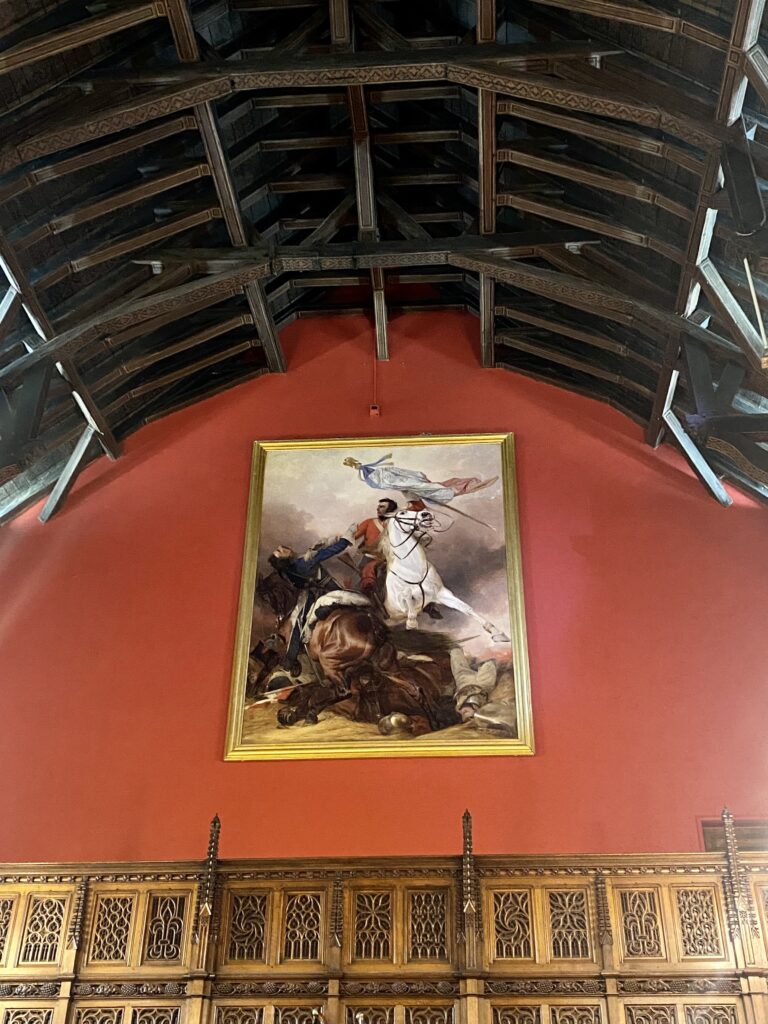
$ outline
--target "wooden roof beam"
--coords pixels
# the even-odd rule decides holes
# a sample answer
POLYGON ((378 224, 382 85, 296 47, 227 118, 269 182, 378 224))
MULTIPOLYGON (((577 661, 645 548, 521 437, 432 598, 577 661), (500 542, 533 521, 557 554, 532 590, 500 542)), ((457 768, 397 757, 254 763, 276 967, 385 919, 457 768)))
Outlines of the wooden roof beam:
POLYGON ((723 159, 722 165, 726 190, 729 199, 730 211, 737 233, 741 235, 749 235, 760 229, 765 224, 766 216, 760 185, 750 151, 750 142, 746 135, 743 118, 733 127, 736 135, 733 141, 725 144, 722 151, 723 159))
POLYGON ((536 356, 550 362, 570 368, 588 376, 616 384, 621 387, 639 394, 645 398, 652 397, 652 392, 642 384, 625 375, 587 361, 555 348, 534 342, 523 332, 501 330, 496 333, 496 342, 536 356))
POLYGON ((579 182, 589 187, 634 199, 649 205, 656 206, 686 221, 691 221, 693 214, 690 209, 652 188, 612 171, 567 158, 561 154, 551 155, 545 152, 531 152, 514 145, 497 149, 496 158, 498 162, 511 164, 542 172, 571 181, 579 182))
POLYGON ((352 211, 356 206, 356 196, 350 193, 346 195, 303 241, 301 245, 310 246, 330 241, 348 220, 352 211))
MULTIPOLYGON (((412 47, 390 51, 336 51, 326 54, 276 55, 236 61, 189 61, 186 67, 167 66, 97 70, 90 73, 86 81, 94 88, 103 83, 118 82, 122 84, 179 86, 203 79, 229 78, 235 91, 250 91, 264 89, 324 88, 354 85, 389 85, 453 81, 452 73, 467 75, 477 72, 506 74, 531 70, 560 59, 588 59, 617 53, 617 47, 586 40, 559 40, 546 42, 451 46, 437 50, 420 50, 412 47)), ((544 78, 553 87, 561 87, 563 83, 553 78, 544 78)))
MULTIPOLYGON (((278 245, 272 249, 261 245, 238 249, 165 249, 143 253, 136 261, 162 268, 182 264, 190 264, 204 271, 228 277, 227 270, 264 278, 297 270, 348 269, 368 269, 375 265, 390 268, 413 265, 417 261, 426 265, 443 265, 450 262, 454 254, 477 252, 512 259, 533 258, 548 248, 595 241, 594 233, 576 230, 554 230, 546 232, 539 230, 512 232, 487 236, 462 235, 427 240, 383 241, 376 243, 338 243, 324 244, 313 250, 301 245, 278 245)), ((193 282, 189 287, 200 286, 200 282, 193 282)))
POLYGON ((249 314, 244 313, 213 324, 153 351, 127 360, 124 364, 125 370, 129 373, 144 369, 149 366, 212 340, 243 326, 249 326, 253 324, 253 317, 249 314))
MULTIPOLYGON (((66 267, 66 273, 75 273, 111 260, 137 251, 157 242, 188 230, 221 216, 221 209, 216 206, 208 206, 158 222, 137 232, 113 238, 99 248, 69 261, 66 267)), ((38 287, 44 289, 51 286, 60 279, 60 274, 55 271, 38 281, 38 287)))
POLYGON ((107 36, 123 31, 164 15, 164 4, 159 0, 154 2, 131 4, 115 8, 106 14, 89 18, 59 30, 31 37, 0 53, 0 75, 6 74, 73 49, 95 42, 107 36))
POLYGON ((69 212, 53 218, 38 228, 23 236, 17 242, 17 247, 24 249, 33 245, 45 237, 60 234, 80 225, 113 213, 115 210, 141 202, 210 174, 206 163, 197 163, 158 177, 149 177, 142 182, 127 189, 115 191, 101 196, 95 201, 76 207, 69 212))
POLYGON ((391 219, 405 239, 432 239, 430 233, 391 196, 386 193, 380 193, 377 198, 380 207, 391 219))
POLYGON ((504 115, 511 115, 535 123, 550 126, 580 137, 593 139, 612 145, 630 149, 670 161, 698 176, 703 172, 703 161, 689 150, 675 144, 654 138, 639 131, 623 127, 619 128, 527 103, 501 98, 497 104, 497 113, 504 115))
POLYGON ((715 499, 726 508, 732 504, 732 500, 700 450, 695 443, 689 436, 672 408, 679 377, 679 370, 675 369, 670 375, 669 386, 665 398, 661 417, 664 424, 670 431, 680 447, 684 455, 696 474, 715 499))
MULTIPOLYGON (((496 161, 497 133, 496 119, 497 111, 497 94, 487 88, 477 88, 478 189, 478 224, 480 233, 484 235, 493 234, 496 228, 497 216, 497 184, 496 161)), ((480 273, 478 278, 479 288, 479 308, 481 335, 481 366, 492 367, 495 362, 495 282, 493 277, 480 273)), ((476 0, 476 18, 475 39, 478 46, 495 43, 497 34, 497 17, 496 0, 476 0)))
POLYGON ((655 30, 687 38, 715 49, 725 51, 728 45, 728 39, 702 26, 678 16, 670 14, 646 4, 621 0, 535 0, 542 6, 561 8, 573 13, 583 14, 631 24, 637 28, 655 30))
POLYGON ((96 433, 94 429, 89 423, 83 431, 59 475, 53 488, 38 516, 39 520, 45 524, 60 508, 71 489, 79 473, 85 465, 87 452, 96 433))
POLYGON ((626 345, 600 333, 577 327, 569 323, 543 316, 537 313, 514 306, 502 305, 495 306, 495 315, 529 324, 542 329, 624 357, 631 356, 631 351, 626 345))
POLYGON ((744 64, 744 70, 750 82, 764 105, 768 107, 768 56, 760 44, 756 43, 745 53, 744 64))
MULTIPOLYGON (((263 254, 261 259, 245 266, 234 264, 222 273, 196 279, 160 292, 118 302, 109 306, 104 306, 83 322, 53 337, 25 355, 0 368, 0 382, 17 380, 29 367, 49 356, 59 359, 65 356, 72 356, 89 343, 170 311, 175 310, 180 318, 184 316, 191 302, 205 298, 208 305, 213 305, 227 298, 241 293, 246 285, 252 281, 272 275, 273 271, 268 259, 263 254)), ((187 259, 174 261, 175 264, 194 262, 187 259)))
POLYGON ((0 173, 11 169, 19 164, 86 143, 111 134, 189 109, 196 104, 228 95, 232 90, 225 76, 179 85, 165 89, 151 89, 111 105, 73 116, 71 120, 53 119, 49 125, 28 138, 10 143, 0 149, 0 173))
POLYGON ((22 307, 22 297, 20 292, 13 286, 9 285, 5 295, 0 303, 0 343, 6 338, 15 325, 16 319, 22 307))
MULTIPOLYGON (((247 246, 250 234, 246 228, 242 210, 211 99, 195 105, 194 112, 219 200, 222 215, 233 247, 238 248, 247 246)), ((273 372, 285 372, 285 360, 276 329, 261 282, 255 279, 245 284, 244 293, 266 357, 268 367, 273 372)), ((186 0, 166 0, 167 12, 179 59, 184 62, 199 62, 200 55, 194 28, 186 0)))
POLYGON ((585 229, 641 247, 650 249, 675 262, 682 263, 683 253, 667 242, 650 235, 616 223, 612 218, 599 214, 594 214, 554 200, 545 201, 522 194, 518 192, 499 192, 497 199, 498 206, 505 206, 585 229))
MULTIPOLYGON (((377 242, 379 238, 370 133, 364 88, 360 86, 351 86, 348 90, 348 106, 352 130, 355 179, 355 189, 358 223, 358 239, 362 242, 377 242)), ((384 274, 381 267, 372 267, 370 272, 373 295, 377 359, 389 359, 387 329, 387 317, 384 290, 384 274)))
POLYGON ((369 39, 384 50, 402 50, 411 46, 410 41, 395 29, 372 9, 367 7, 363 4, 357 4, 355 13, 357 21, 366 28, 369 39))
MULTIPOLYGON (((675 310, 684 320, 696 310, 702 280, 697 268, 708 256, 718 212, 713 203, 714 196, 722 184, 721 153, 719 148, 707 152, 679 281, 675 310)), ((747 55, 757 43, 766 0, 736 0, 732 18, 730 40, 720 85, 714 119, 716 126, 726 129, 741 115, 746 89, 746 75, 750 64, 747 55)), ((680 334, 672 331, 668 337, 663 365, 646 434, 646 442, 656 447, 663 439, 666 404, 674 395, 673 375, 680 356, 680 334)), ((723 141, 730 142, 730 134, 725 134, 723 141)))
MULTIPOLYGON (((253 348, 255 344, 260 343, 258 338, 253 338, 236 343, 225 349, 195 361, 180 369, 168 372, 146 383, 130 389, 128 393, 130 398, 135 398, 164 387, 191 376, 201 370, 253 348)), ((112 404, 106 408, 108 412, 112 409, 112 404)))
POLYGON ((328 10, 330 25, 331 47, 333 51, 338 52, 348 50, 352 44, 352 23, 348 0, 328 0, 328 10))
POLYGON ((714 309, 719 320, 753 365, 760 369, 768 369, 768 348, 761 335, 751 322, 719 273, 711 259, 705 258, 699 264, 697 270, 700 282, 710 303, 714 309))

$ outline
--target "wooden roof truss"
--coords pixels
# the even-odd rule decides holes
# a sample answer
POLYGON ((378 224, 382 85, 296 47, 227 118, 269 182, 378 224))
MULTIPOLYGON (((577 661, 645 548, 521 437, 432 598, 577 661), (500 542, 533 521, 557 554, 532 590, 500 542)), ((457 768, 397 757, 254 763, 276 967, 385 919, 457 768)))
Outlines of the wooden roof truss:
POLYGON ((42 519, 54 513, 82 465, 101 452, 117 458, 123 437, 143 424, 255 375, 285 371, 279 329, 295 317, 363 310, 373 317, 377 358, 388 359, 387 317, 399 309, 463 308, 480 316, 483 364, 524 373, 608 402, 643 425, 649 444, 676 443, 715 498, 729 504, 728 481, 768 498, 768 228, 764 214, 768 177, 768 28, 764 0, 519 0, 196 0, 98 1, 1 0, 0 10, 0 262, 6 283, 0 299, 0 521, 48 492, 42 519))

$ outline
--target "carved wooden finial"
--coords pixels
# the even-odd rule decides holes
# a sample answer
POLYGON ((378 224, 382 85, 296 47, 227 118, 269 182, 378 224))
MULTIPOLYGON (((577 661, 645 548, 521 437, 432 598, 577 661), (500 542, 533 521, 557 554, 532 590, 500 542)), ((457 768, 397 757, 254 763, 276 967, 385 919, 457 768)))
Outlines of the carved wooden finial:
POLYGON ((468 809, 466 809, 462 817, 463 833, 464 854, 473 855, 472 817, 468 809))
POLYGON ((728 808, 724 807, 722 815, 725 843, 725 852, 727 864, 727 875, 723 880, 726 902, 726 908, 729 931, 732 938, 738 937, 744 924, 753 935, 759 935, 759 927, 756 908, 745 870, 740 859, 734 817, 728 808))
POLYGON ((479 939, 482 934, 482 922, 478 894, 479 887, 473 850, 472 817, 468 809, 462 815, 463 841, 462 872, 461 882, 462 888, 462 909, 460 935, 464 937, 465 942, 472 933, 479 939))
POLYGON ((193 943, 199 943, 203 921, 208 926, 214 914, 216 891, 216 870, 218 862, 218 855, 221 824, 219 817, 215 815, 210 824, 208 845, 204 872, 199 887, 192 936, 193 943))

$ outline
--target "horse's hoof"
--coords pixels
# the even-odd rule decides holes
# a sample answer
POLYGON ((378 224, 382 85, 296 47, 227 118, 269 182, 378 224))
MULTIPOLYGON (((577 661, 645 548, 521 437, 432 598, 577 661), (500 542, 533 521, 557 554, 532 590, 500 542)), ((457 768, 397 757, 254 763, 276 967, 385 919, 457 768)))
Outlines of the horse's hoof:
POLYGON ((511 642, 509 637, 503 633, 494 633, 492 636, 492 641, 495 643, 503 643, 507 644, 511 642))

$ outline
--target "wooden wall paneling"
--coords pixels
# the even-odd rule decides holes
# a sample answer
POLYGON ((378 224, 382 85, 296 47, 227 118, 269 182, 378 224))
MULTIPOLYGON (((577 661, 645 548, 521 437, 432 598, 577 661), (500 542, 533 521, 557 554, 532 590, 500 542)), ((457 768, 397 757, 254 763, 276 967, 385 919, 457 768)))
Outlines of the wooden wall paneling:
POLYGON ((375 862, 245 863, 217 865, 219 918, 211 918, 211 934, 219 933, 218 952, 208 971, 193 944, 193 928, 199 909, 198 888, 214 877, 194 865, 79 866, 74 870, 35 865, 34 874, 11 868, 0 877, 0 1024, 200 1024, 314 1024, 312 1009, 322 1009, 328 1024, 763 1024, 768 1003, 765 936, 768 925, 768 860, 761 854, 730 857, 715 854, 682 857, 550 858, 540 863, 478 857, 485 948, 473 969, 461 965, 460 906, 462 859, 375 862), (729 912, 728 886, 739 876, 756 904, 753 919, 740 894, 739 915, 729 912), (733 928, 750 933, 751 961, 734 946, 733 928))

